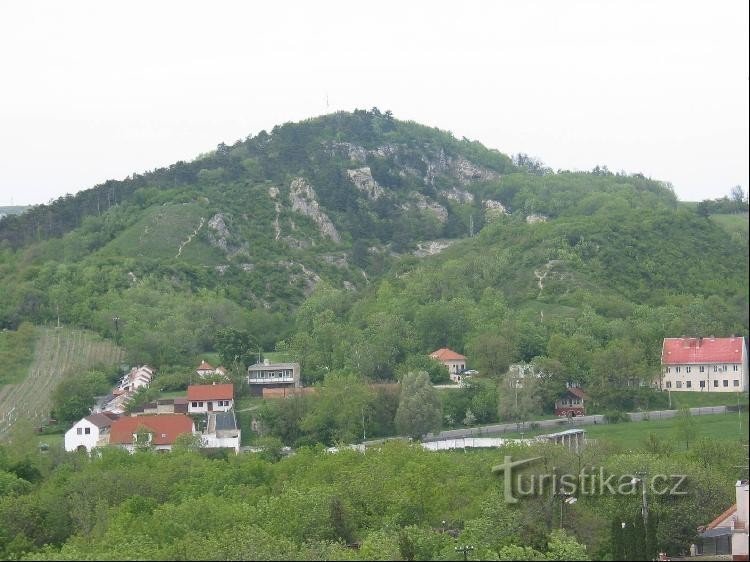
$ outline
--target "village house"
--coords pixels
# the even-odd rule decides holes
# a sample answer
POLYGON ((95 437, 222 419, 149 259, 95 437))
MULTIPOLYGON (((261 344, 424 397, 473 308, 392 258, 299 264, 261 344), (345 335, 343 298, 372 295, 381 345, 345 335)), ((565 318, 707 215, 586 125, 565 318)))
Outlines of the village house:
POLYGON ((571 386, 567 388, 565 392, 555 401, 554 412, 556 416, 567 417, 585 416, 585 401, 587 397, 581 388, 571 386))
POLYGON ((119 416, 109 413, 97 413, 86 417, 75 423, 72 428, 65 433, 64 442, 65 450, 69 452, 74 451, 83 451, 90 452, 94 447, 107 445, 111 427, 119 416))
POLYGON ((116 390, 123 392, 133 392, 143 387, 148 387, 150 384, 155 372, 153 368, 147 365, 133 368, 130 372, 123 376, 116 390))
POLYGON ((727 392, 746 392, 748 388, 748 360, 746 343, 744 337, 717 338, 713 337, 664 338, 661 359, 662 370, 660 386, 662 390, 677 391, 727 392))
POLYGON ((215 368, 208 363, 204 360, 202 360, 201 363, 196 370, 196 373, 200 376, 198 377, 204 378, 209 376, 218 375, 226 377, 227 375, 226 369, 222 366, 217 367, 215 368))
POLYGON ((260 396, 264 395, 264 389, 276 389, 301 388, 300 371, 300 367, 299 363, 270 363, 267 359, 261 363, 257 363, 248 367, 246 380, 249 386, 251 395, 260 396))
POLYGON ((160 399, 143 405, 129 412, 131 416, 146 415, 174 414, 175 413, 188 414, 188 402, 187 398, 181 398, 168 399, 160 399))
POLYGON ((707 525, 698 528, 699 538, 698 542, 691 547, 691 556, 719 556, 723 555, 732 560, 742 560, 747 561, 749 556, 748 545, 748 523, 750 507, 749 500, 749 488, 747 480, 737 481, 735 487, 736 503, 730 507, 707 525))
POLYGON ((230 448, 239 453, 241 438, 241 431, 238 426, 233 409, 225 412, 217 412, 209 413, 207 423, 206 429, 201 435, 203 448, 230 448))
POLYGON ((227 411, 233 408, 234 400, 234 391, 233 384, 214 384, 208 385, 189 385, 187 391, 188 413, 192 414, 213 412, 216 411, 227 411))
POLYGON ((119 446, 133 453, 138 446, 149 446, 158 451, 170 451, 177 437, 183 434, 195 434, 195 427, 192 419, 184 414, 165 414, 157 415, 119 418, 111 426, 109 434, 109 444, 119 446), (139 443, 138 438, 145 441, 139 443))
POLYGON ((430 357, 437 360, 442 363, 448 368, 450 379, 454 382, 461 382, 462 378, 462 373, 466 368, 466 357, 448 348, 441 348, 431 353, 430 357))

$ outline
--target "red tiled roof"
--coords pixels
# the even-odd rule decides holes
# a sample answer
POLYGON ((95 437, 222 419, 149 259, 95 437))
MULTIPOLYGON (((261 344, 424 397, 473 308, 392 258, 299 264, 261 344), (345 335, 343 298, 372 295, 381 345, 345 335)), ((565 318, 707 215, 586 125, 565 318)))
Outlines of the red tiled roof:
POLYGON ((583 400, 587 399, 587 397, 583 390, 579 388, 575 387, 570 387, 566 389, 569 393, 583 400))
POLYGON ((201 361, 201 363, 197 369, 198 371, 205 370, 209 370, 213 371, 214 367, 204 361, 201 361))
POLYGON ((722 522, 732 515, 737 511, 737 504, 734 504, 726 510, 707 525, 706 525, 705 529, 711 529, 715 528, 722 522))
POLYGON ((466 360, 466 357, 448 348, 441 348, 430 354, 430 357, 443 361, 462 360, 466 360))
POLYGON ((134 435, 141 426, 153 433, 152 444, 157 445, 171 445, 179 435, 192 432, 194 427, 192 419, 185 415, 179 414, 164 414, 162 415, 152 415, 133 417, 124 417, 117 420, 111 426, 109 443, 114 444, 132 444, 134 435))
POLYGON ((662 358, 662 365, 700 363, 741 363, 743 359, 744 339, 740 336, 730 338, 665 338, 663 343, 662 358))
POLYGON ((187 393, 187 398, 189 401, 198 400, 216 400, 233 399, 233 384, 212 384, 210 385, 194 385, 188 386, 187 393))

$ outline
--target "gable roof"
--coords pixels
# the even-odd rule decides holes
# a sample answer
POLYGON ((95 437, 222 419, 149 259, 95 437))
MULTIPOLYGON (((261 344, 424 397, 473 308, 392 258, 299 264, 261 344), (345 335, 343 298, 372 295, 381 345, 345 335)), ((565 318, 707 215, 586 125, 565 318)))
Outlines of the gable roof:
POLYGON ((203 360, 202 360, 200 364, 196 370, 198 371, 207 370, 213 371, 214 367, 209 364, 203 360))
POLYGON ((731 521, 727 521, 737 512, 737 504, 732 505, 707 525, 700 530, 708 530, 715 529, 719 527, 724 527, 731 526, 731 521), (722 523, 726 523, 723 526, 722 523))
POLYGON ((569 387, 568 389, 567 387, 567 392, 583 400, 585 400, 587 397, 583 390, 581 388, 575 387, 569 387))
POLYGON ((212 384, 210 385, 189 385, 187 391, 187 397, 188 401, 199 400, 216 400, 233 399, 233 384, 212 384))
POLYGON ((108 412, 106 413, 99 413, 93 414, 84 418, 86 420, 101 429, 104 428, 110 427, 113 423, 119 416, 108 412))
POLYGON ((462 360, 466 360, 466 357, 448 348, 442 348, 437 350, 430 354, 430 356, 441 361, 462 360))
POLYGON ((661 360, 663 365, 694 363, 741 363, 745 354, 745 343, 743 337, 731 337, 729 338, 665 338, 663 343, 662 356, 661 360))
POLYGON ((109 444, 132 444, 134 435, 140 427, 144 427, 153 434, 152 445, 171 445, 179 435, 186 433, 192 433, 194 426, 191 418, 182 414, 165 414, 161 415, 152 415, 133 417, 124 417, 117 420, 111 425, 109 444))

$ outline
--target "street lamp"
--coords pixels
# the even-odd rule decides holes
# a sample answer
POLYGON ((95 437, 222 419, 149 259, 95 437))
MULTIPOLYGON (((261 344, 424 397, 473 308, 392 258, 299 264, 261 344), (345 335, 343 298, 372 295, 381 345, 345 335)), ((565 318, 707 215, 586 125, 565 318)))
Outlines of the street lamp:
POLYGON ((119 316, 114 316, 112 319, 114 324, 115 336, 115 342, 117 345, 118 341, 118 330, 120 318, 119 316))
POLYGON ((456 552, 462 552, 464 556, 464 561, 468 560, 468 552, 472 551, 474 550, 474 546, 468 545, 464 546, 456 546, 455 549, 456 552))

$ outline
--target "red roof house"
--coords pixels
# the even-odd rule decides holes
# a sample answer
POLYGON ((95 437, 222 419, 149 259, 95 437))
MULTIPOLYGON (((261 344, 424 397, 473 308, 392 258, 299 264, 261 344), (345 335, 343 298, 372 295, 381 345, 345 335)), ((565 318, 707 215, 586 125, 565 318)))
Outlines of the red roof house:
POLYGON ((133 452, 135 437, 141 430, 150 433, 150 445, 157 449, 169 450, 178 436, 187 433, 193 433, 195 429, 193 421, 190 417, 182 414, 166 414, 162 415, 156 415, 132 417, 123 417, 111 423, 109 443, 119 445, 133 452))
POLYGON ((573 417, 585 415, 585 400, 588 398, 581 388, 575 387, 569 387, 564 394, 559 397, 555 402, 555 416, 562 416, 573 417))
POLYGON ((662 389, 672 390, 716 392, 743 392, 747 390, 748 363, 746 343, 744 337, 717 338, 713 337, 664 338, 661 357, 662 371, 662 389))
POLYGON ((205 413, 215 411, 227 411, 233 407, 233 401, 234 389, 233 384, 214 384, 207 385, 190 385, 187 390, 188 410, 189 413, 205 413))
POLYGON ((466 357, 448 348, 441 348, 431 353, 430 357, 435 359, 441 362, 448 368, 451 379, 455 382, 460 382, 460 373, 466 369, 466 357))

